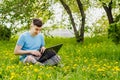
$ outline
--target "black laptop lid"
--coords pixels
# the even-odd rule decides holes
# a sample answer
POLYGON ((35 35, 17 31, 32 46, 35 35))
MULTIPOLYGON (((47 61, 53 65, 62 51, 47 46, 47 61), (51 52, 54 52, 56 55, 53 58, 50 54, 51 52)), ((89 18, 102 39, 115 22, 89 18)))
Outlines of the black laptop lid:
POLYGON ((64 44, 58 44, 51 47, 45 49, 47 50, 51 49, 54 50, 57 54, 58 52, 62 46, 64 44))

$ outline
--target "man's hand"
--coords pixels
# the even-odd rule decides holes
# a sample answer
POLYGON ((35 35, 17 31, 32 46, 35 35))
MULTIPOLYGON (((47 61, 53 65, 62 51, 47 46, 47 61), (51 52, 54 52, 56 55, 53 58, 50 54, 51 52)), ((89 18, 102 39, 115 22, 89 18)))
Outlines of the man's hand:
POLYGON ((39 57, 41 56, 41 53, 40 52, 35 50, 31 50, 30 52, 31 54, 36 56, 39 57))
POLYGON ((43 53, 44 53, 44 52, 46 48, 44 47, 42 47, 40 52, 43 53))

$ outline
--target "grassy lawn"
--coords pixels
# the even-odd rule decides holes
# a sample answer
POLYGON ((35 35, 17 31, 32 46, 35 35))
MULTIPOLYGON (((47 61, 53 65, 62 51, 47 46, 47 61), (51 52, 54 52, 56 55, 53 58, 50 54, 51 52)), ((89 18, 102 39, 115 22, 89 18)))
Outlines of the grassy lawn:
POLYGON ((14 55, 13 53, 14 49, 17 39, 13 39, 9 41, 0 41, 0 80, 120 80, 120 45, 116 45, 109 40, 105 37, 96 37, 92 38, 85 38, 85 40, 83 44, 79 43, 76 42, 74 38, 45 38, 46 46, 47 47, 51 46, 56 44, 63 43, 63 46, 60 50, 58 54, 61 56, 62 60, 59 66, 41 66, 29 64, 23 64, 20 62, 19 61, 19 57, 14 55))

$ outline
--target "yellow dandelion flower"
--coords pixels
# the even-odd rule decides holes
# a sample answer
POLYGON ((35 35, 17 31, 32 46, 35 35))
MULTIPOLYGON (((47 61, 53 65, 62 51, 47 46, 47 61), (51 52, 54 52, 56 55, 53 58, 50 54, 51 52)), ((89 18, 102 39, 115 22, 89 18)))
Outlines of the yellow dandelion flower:
POLYGON ((44 66, 40 66, 40 68, 44 68, 44 66))
POLYGON ((42 79, 42 76, 40 75, 39 74, 38 79, 42 79))
POLYGON ((86 69, 84 68, 82 68, 82 71, 86 71, 86 69))
POLYGON ((106 77, 105 76, 107 75, 103 73, 102 76, 106 77))
POLYGON ((48 69, 53 69, 53 67, 49 66, 48 69))
POLYGON ((13 76, 15 76, 15 73, 13 72, 10 74, 13 76))
POLYGON ((34 69, 34 72, 39 72, 39 70, 38 69, 34 69))
POLYGON ((115 64, 118 64, 118 62, 115 62, 115 64))
POLYGON ((13 80, 14 76, 12 76, 11 75, 10 80, 13 80))
POLYGON ((0 76, 2 74, 1 70, 0 72, 0 76))
POLYGON ((102 68, 98 68, 97 71, 99 72, 101 72, 106 71, 102 68))
POLYGON ((75 64, 74 63, 73 67, 77 67, 79 65, 75 64))
POLYGON ((79 65, 76 64, 74 64, 72 68, 74 69, 79 65))
POLYGON ((88 60, 86 59, 84 60, 85 64, 88 60))
POLYGON ((30 63, 26 63, 26 65, 30 65, 30 63))
POLYGON ((51 74, 46 74, 46 75, 49 79, 51 76, 51 74))
POLYGON ((120 70, 119 66, 115 66, 113 69, 113 71, 120 71, 120 70))
POLYGON ((93 67, 99 67, 99 65, 98 64, 94 64, 93 67))
POLYGON ((110 66, 105 66, 109 69, 112 67, 110 66))
POLYGON ((13 71, 11 74, 10 80, 13 80, 14 76, 15 78, 15 73, 13 71))
POLYGON ((32 65, 28 66, 31 68, 34 66, 32 65))
POLYGON ((14 69, 16 67, 12 65, 11 68, 14 69))

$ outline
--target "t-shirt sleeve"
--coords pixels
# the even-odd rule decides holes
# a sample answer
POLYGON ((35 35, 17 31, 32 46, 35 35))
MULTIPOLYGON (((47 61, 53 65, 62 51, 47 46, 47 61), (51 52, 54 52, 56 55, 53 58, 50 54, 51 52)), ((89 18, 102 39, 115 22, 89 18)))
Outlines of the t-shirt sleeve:
POLYGON ((20 35, 20 36, 17 42, 17 45, 23 46, 25 42, 24 35, 20 35))

